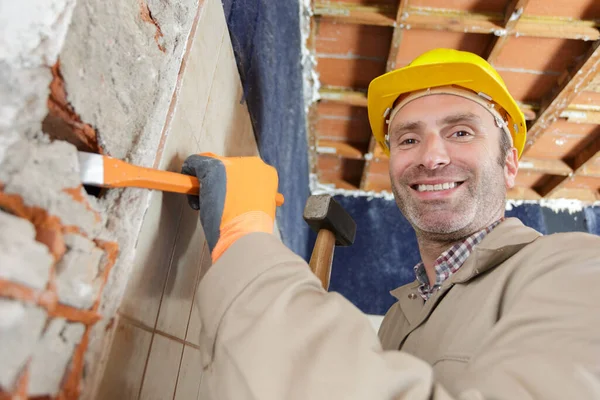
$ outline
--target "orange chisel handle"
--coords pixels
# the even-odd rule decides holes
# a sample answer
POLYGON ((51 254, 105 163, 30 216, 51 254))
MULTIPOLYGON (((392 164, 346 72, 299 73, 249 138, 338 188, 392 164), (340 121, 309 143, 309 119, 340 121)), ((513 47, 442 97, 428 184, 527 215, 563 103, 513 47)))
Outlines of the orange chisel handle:
MULTIPOLYGON (((178 173, 137 166, 135 166, 115 158, 104 156, 104 186, 109 187, 137 187, 186 194, 198 194, 200 189, 199 183, 196 177, 178 173)), ((281 206, 284 202, 284 197, 281 193, 277 193, 276 198, 276 205, 281 206)))

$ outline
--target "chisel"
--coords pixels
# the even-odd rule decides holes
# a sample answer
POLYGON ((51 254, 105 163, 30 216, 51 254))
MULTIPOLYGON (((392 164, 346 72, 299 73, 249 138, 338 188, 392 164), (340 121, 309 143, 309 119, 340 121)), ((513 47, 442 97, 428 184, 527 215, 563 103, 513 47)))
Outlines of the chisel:
MULTIPOLYGON (((98 154, 78 151, 78 155, 80 167, 80 176, 83 184, 93 186, 110 188, 127 187, 133 187, 151 189, 186 194, 198 194, 200 189, 198 181, 196 177, 178 173, 136 166, 115 158, 98 154)), ((276 193, 276 205, 280 206, 285 202, 282 193, 276 193)))

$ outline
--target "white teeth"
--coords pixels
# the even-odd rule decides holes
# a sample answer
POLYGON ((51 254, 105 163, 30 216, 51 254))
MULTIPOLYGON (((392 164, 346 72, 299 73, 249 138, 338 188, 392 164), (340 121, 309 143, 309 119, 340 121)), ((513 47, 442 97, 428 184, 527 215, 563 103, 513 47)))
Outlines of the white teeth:
POLYGON ((446 190, 451 189, 457 186, 457 182, 453 182, 451 183, 447 183, 432 185, 423 185, 419 184, 416 189, 420 192, 429 191, 433 191, 446 190))

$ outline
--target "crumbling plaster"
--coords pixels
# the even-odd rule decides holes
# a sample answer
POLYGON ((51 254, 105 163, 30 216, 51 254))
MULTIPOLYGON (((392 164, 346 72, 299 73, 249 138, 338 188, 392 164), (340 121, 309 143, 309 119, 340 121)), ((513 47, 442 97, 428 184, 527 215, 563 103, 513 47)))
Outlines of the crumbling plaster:
MULTIPOLYGON (((144 166, 156 165, 168 118, 192 24, 198 9, 198 1, 130 0, 123 1, 73 0, 31 0, 24 2, 0 2, 0 184, 5 193, 22 197, 26 207, 38 207, 59 218, 62 224, 81 230, 86 236, 114 241, 120 245, 120 255, 103 293, 99 314, 104 317, 95 324, 89 337, 84 385, 96 375, 101 353, 108 340, 106 332, 124 291, 142 220, 148 204, 149 192, 144 190, 111 190, 99 202, 87 196, 77 181, 78 171, 75 147, 62 142, 51 142, 41 131, 41 124, 48 111, 49 85, 52 79, 51 68, 60 58, 60 72, 64 80, 68 101, 84 123, 93 126, 98 135, 102 152, 144 166)), ((100 255, 96 253, 89 262, 87 271, 75 270, 69 263, 81 256, 82 238, 72 236, 66 239, 65 258, 57 266, 59 297, 62 302, 83 307, 89 306, 91 301, 85 281, 94 281, 100 272, 95 262, 100 255), (61 282, 61 271, 69 275, 61 282)), ((0 334, 17 340, 23 322, 32 339, 26 343, 19 342, 24 356, 18 358, 2 383, 9 390, 15 375, 32 352, 45 353, 57 335, 63 335, 65 327, 47 329, 45 337, 39 337, 39 331, 28 329, 26 323, 34 321, 28 317, 37 308, 9 300, 3 300, 0 313, 20 317, 0 327, 0 334)), ((38 394, 57 390, 57 375, 45 377, 33 364, 31 372, 41 380, 30 381, 29 388, 38 394)), ((23 252, 44 255, 39 243, 31 234, 31 226, 24 221, 18 224, 23 252)), ((70 354, 83 333, 78 327, 77 334, 69 335, 63 352, 70 354)), ((43 310, 36 314, 36 321, 45 321, 43 310)), ((10 215, 3 216, 3 222, 14 223, 10 215)), ((8 272, 1 278, 12 279, 8 272)), ((30 285, 44 285, 34 280, 30 285)))

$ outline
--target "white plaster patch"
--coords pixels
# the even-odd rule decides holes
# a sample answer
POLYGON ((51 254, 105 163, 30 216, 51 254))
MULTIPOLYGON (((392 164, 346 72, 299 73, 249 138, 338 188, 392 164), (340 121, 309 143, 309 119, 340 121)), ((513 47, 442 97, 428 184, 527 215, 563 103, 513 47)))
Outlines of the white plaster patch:
POLYGON ((13 390, 19 373, 33 352, 36 343, 43 329, 47 316, 46 311, 37 307, 24 304, 17 301, 0 298, 0 333, 0 376, 0 386, 9 392, 13 390))
POLYGON ((36 346, 30 367, 30 374, 28 387, 29 395, 34 396, 49 395, 53 396, 57 394, 67 366, 72 357, 75 346, 79 343, 85 331, 85 326, 80 323, 69 323, 65 320, 60 318, 54 318, 50 323, 43 334, 42 338, 36 346))
POLYGON ((51 267, 54 260, 47 247, 35 240, 36 234, 34 226, 28 221, 0 210, 0 277, 5 280, 17 282, 23 285, 40 290, 44 289, 49 279, 51 267))

